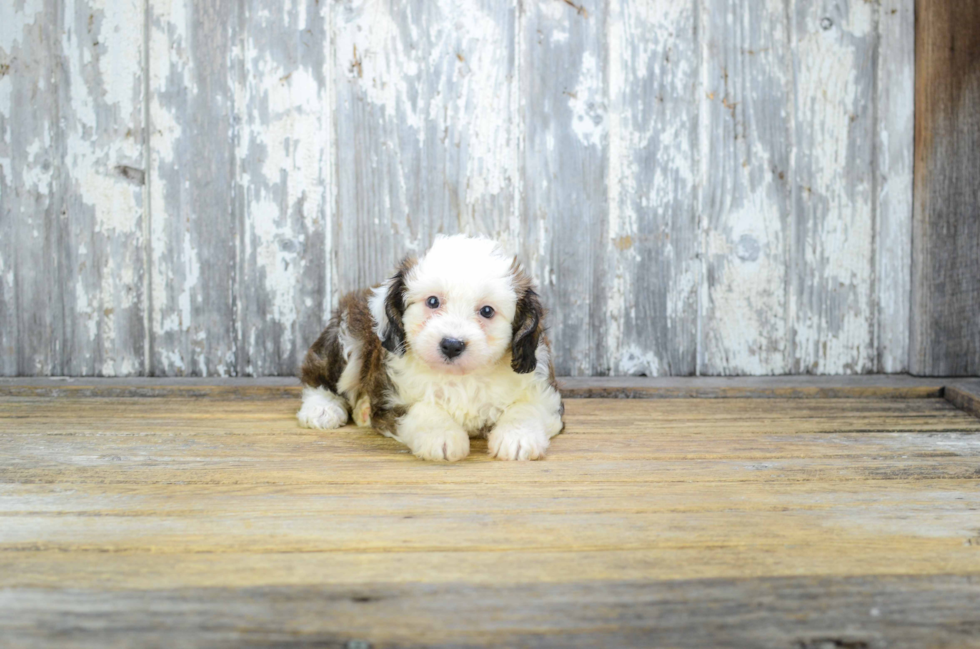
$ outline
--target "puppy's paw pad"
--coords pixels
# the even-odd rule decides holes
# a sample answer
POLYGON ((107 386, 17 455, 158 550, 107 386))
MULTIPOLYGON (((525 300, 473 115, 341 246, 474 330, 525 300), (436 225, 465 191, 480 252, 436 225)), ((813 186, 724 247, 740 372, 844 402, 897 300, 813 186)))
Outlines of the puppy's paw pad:
POLYGON ((432 461, 445 461, 454 462, 465 458, 469 453, 469 437, 462 431, 452 431, 441 434, 432 432, 421 439, 413 446, 412 451, 419 458, 432 461))
POLYGON ((370 399, 365 396, 358 400, 353 409, 352 416, 355 424, 359 427, 371 427, 371 406, 370 399))
POLYGON ((345 409, 334 403, 327 403, 321 404, 305 402, 297 415, 300 425, 307 428, 327 430, 336 429, 344 426, 347 422, 348 416, 345 409))
POLYGON ((542 459, 545 455, 550 442, 543 432, 519 429, 493 430, 488 439, 488 454, 495 459, 517 461, 542 459))

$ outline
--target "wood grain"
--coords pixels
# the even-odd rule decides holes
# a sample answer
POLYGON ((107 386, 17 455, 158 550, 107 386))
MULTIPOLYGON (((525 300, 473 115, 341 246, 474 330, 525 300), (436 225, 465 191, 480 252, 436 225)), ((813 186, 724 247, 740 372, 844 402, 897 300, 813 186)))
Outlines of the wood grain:
POLYGON ((976 3, 945 0, 938 2, 916 2, 917 23, 915 33, 917 69, 915 99, 915 199, 913 229, 910 359, 910 371, 922 375, 980 375, 980 327, 976 326, 980 305, 980 190, 976 172, 980 165, 980 115, 975 108, 980 100, 980 7, 976 3))
POLYGON ((909 322, 911 285, 914 114, 908 107, 914 103, 915 71, 915 3, 908 0, 883 0, 877 4, 877 22, 878 44, 875 86, 877 115, 875 151, 876 178, 875 183, 875 242, 876 328, 876 371, 891 373, 908 371, 909 322))
POLYGON ((865 642, 868 647, 944 638, 956 646, 970 646, 978 623, 975 606, 980 566, 976 521, 980 420, 939 399, 755 399, 567 400, 566 429, 541 463, 502 463, 485 457, 486 441, 474 440, 474 456, 456 465, 420 462, 393 441, 368 430, 313 431, 296 428, 296 399, 226 399, 208 398, 0 397, 0 634, 15 646, 138 644, 216 645, 369 642, 373 646, 439 645, 648 646, 654 636, 682 646, 779 642, 865 642))
POLYGON ((143 373, 144 303, 142 287, 144 198, 143 39, 142 3, 131 0, 95 0, 69 4, 35 1, 9 4, 2 9, 0 39, 0 374, 133 375, 143 373))
MULTIPOLYGON (((901 398, 940 398, 949 379, 921 378, 904 375, 872 376, 694 377, 559 377, 558 382, 564 398, 901 398)), ((226 378, 222 379, 168 378, 91 379, 0 378, 0 396, 23 397, 160 397, 238 399, 275 399, 299 396, 300 385, 295 378, 267 377, 259 379, 226 378)))
POLYGON ((240 239, 243 235, 236 180, 240 171, 236 155, 236 114, 240 100, 236 92, 236 69, 232 51, 241 36, 242 4, 229 0, 201 3, 190 0, 151 0, 148 7, 149 37, 150 201, 150 357, 149 375, 172 376, 236 375, 240 350, 238 331, 240 239))
POLYGON ((875 358, 872 321, 864 315, 873 307, 873 187, 874 117, 875 3, 862 2, 843 3, 824 1, 792 3, 791 27, 795 46, 792 53, 795 84, 793 185, 794 213, 790 252, 791 268, 790 317, 793 322, 794 373, 860 373, 874 370, 875 358))
POLYGON ((976 637, 977 615, 971 604, 980 594, 977 578, 949 575, 936 577, 723 579, 647 583, 634 581, 482 587, 375 583, 363 585, 276 586, 240 589, 212 588, 102 592, 84 591, 51 593, 40 589, 18 589, 0 594, 0 621, 13 645, 62 645, 69 630, 75 646, 101 646, 133 643, 193 646, 239 646, 243 643, 277 645, 306 644, 331 647, 486 646, 559 647, 648 647, 654 645, 701 648, 706 646, 865 647, 980 646, 976 637))
POLYGON ((491 1, 386 3, 362 0, 334 4, 333 31, 337 193, 332 245, 336 294, 376 284, 390 275, 403 254, 424 252, 437 233, 482 233, 513 241, 517 163, 516 117, 514 107, 516 1, 491 1))
POLYGON ((590 375, 690 375, 696 373, 697 328, 689 326, 698 319, 697 307, 700 266, 696 190, 698 54, 696 2, 637 2, 627 0, 610 3, 606 31, 609 98, 608 121, 607 211, 600 239, 592 244, 601 272, 593 279, 592 337, 595 350, 590 375))
POLYGON ((236 290, 240 300, 236 312, 239 341, 234 375, 290 375, 295 374, 309 345, 321 332, 330 312, 330 288, 326 283, 328 213, 331 196, 331 152, 333 115, 330 103, 330 58, 329 3, 308 0, 288 5, 264 0, 245 1, 239 38, 242 50, 236 61, 236 157, 238 166, 235 193, 240 235, 237 264, 236 290))
POLYGON ((793 348, 787 300, 791 271, 788 236, 793 218, 792 108, 794 103, 791 34, 785 7, 778 3, 749 3, 725 0, 704 3, 701 40, 703 89, 698 98, 701 106, 701 177, 712 181, 700 182, 705 272, 702 291, 699 373, 709 375, 786 373, 793 370, 793 348))
POLYGON ((980 380, 964 381, 955 382, 944 389, 944 397, 951 403, 960 409, 976 416, 980 418, 980 380))
MULTIPOLYGON (((908 366, 911 244, 910 184, 914 0, 838 3, 689 0, 680 3, 447 0, 393 4, 371 0, 287 3, 171 0, 88 0, 68 6, 29 0, 0 8, 0 301, 0 375, 213 376, 289 375, 343 292, 382 280, 403 254, 423 251, 438 233, 471 232, 495 236, 527 262, 551 311, 551 335, 559 374, 676 376, 905 371, 908 366)), ((921 312, 946 293, 961 306, 930 311, 940 324, 969 321, 975 231, 946 234, 939 221, 920 222, 918 241, 953 236, 960 252, 934 262, 964 268, 925 275, 928 255, 919 253, 921 312)), ((975 330, 935 338, 966 337, 967 351, 936 349, 957 361, 928 373, 967 373, 976 348, 975 330)), ((968 124, 963 132, 940 140, 971 142, 968 124)))
POLYGON ((606 36, 607 14, 598 0, 585 0, 581 3, 539 2, 523 4, 521 27, 521 121, 523 137, 522 179, 524 224, 521 232, 531 272, 536 277, 546 306, 559 306, 549 317, 550 336, 561 347, 555 358, 555 372, 564 375, 592 375, 600 369, 599 353, 606 316, 606 300, 598 301, 605 283, 604 268, 599 264, 598 253, 606 248, 609 154, 608 50, 606 36))

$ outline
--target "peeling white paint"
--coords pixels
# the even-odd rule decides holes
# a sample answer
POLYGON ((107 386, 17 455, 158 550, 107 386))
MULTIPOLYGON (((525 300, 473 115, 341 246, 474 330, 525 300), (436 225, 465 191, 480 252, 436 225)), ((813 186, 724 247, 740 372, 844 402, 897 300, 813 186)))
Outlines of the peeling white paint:
POLYGON ((513 153, 512 117, 508 111, 509 95, 501 90, 508 88, 506 57, 508 47, 502 27, 475 2, 460 2, 456 0, 441 0, 439 6, 444 15, 453 19, 441 33, 441 38, 428 57, 430 66, 455 58, 452 76, 444 75, 439 79, 438 98, 448 102, 447 106, 452 111, 438 110, 440 104, 434 101, 430 104, 430 116, 440 130, 452 126, 444 120, 449 117, 456 128, 464 126, 467 147, 465 201, 471 205, 509 189, 517 175, 517 158, 513 153))
POLYGON ((914 50, 908 43, 914 43, 914 5, 906 0, 883 0, 878 4, 879 46, 877 77, 877 107, 878 115, 876 148, 878 176, 877 214, 875 284, 877 288, 876 343, 879 364, 876 371, 893 373, 907 371, 909 366, 909 324, 911 281, 911 259, 913 187, 914 91, 914 50))
POLYGON ((763 185, 748 196, 744 204, 730 208, 725 215, 726 230, 707 230, 705 253, 717 276, 714 287, 709 291, 710 308, 713 314, 710 337, 704 342, 707 358, 726 358, 725 362, 715 366, 737 369, 738 373, 761 375, 777 372, 781 367, 788 343, 785 332, 772 326, 782 321, 787 277, 782 242, 781 215, 768 185, 763 185))
MULTIPOLYGON (((665 0, 588 5, 588 16, 557 0, 522 6, 463 0, 395 5, 380 0, 235 6, 227 52, 197 52, 199 7, 186 0, 149 0, 151 34, 145 35, 142 0, 67 0, 58 33, 65 99, 57 121, 39 118, 26 148, 10 151, 14 119, 0 131, 0 166, 39 202, 64 201, 82 232, 72 250, 78 273, 63 290, 75 316, 72 344, 79 371, 110 375, 140 372, 142 362, 129 353, 131 312, 149 303, 157 373, 263 372, 305 347, 310 309, 327 312, 345 278, 375 272, 404 250, 422 250, 439 227, 492 233, 523 253, 545 290, 558 295, 567 279, 566 250, 555 251, 572 219, 561 195, 580 190, 553 170, 574 149, 592 164, 604 164, 608 203, 588 206, 607 225, 593 251, 597 284, 567 303, 550 304, 553 322, 567 320, 568 337, 588 329, 575 343, 555 339, 556 356, 578 371, 590 365, 618 373, 675 373, 677 331, 698 329, 699 369, 711 373, 899 371, 907 367, 912 115, 911 1, 795 4, 774 0, 717 15, 721 3, 672 3, 665 0), (235 224, 236 268, 211 273, 216 252, 195 238, 202 221, 215 218, 192 202, 212 179, 192 159, 207 143, 187 142, 196 127, 186 106, 195 97, 220 115, 233 114, 229 133, 214 133, 231 147, 235 224), (541 47, 568 58, 567 73, 547 115, 527 103, 527 82, 541 47), (214 342, 203 295, 237 308, 234 341, 214 342), (337 150, 332 138, 366 110, 377 132, 358 133, 358 151, 337 150), (233 87, 227 102, 201 97, 198 65, 220 85, 223 64, 233 87), (524 136, 536 128, 543 164, 529 175, 524 136), (150 245, 149 297, 140 292, 141 248, 150 245), (877 179, 854 161, 875 146, 877 179), (152 151, 143 158, 142 114, 150 112, 152 151), (324 301, 308 292, 310 273, 326 284, 324 301), (605 323, 567 314, 605 308, 605 323), (878 124, 870 124, 870 91, 878 90, 878 124), (145 162, 151 203, 136 179, 145 162), (700 296, 704 318, 691 321, 694 295, 700 296), (356 175, 334 176, 357 156, 356 175), (150 210, 149 242, 142 238, 142 218, 150 210), (361 230, 360 249, 349 246, 353 229, 361 230), (685 230, 700 211, 702 231, 685 230), (548 34, 526 29, 528 20, 540 22, 548 34), (705 276, 686 236, 704 257, 705 276), (142 70, 145 38, 151 67, 142 70), (149 97, 143 97, 143 74, 149 75, 149 97), (702 42, 692 43, 695 18, 702 42)), ((46 15, 41 1, 25 0, 0 21, 0 62, 36 40, 46 15)), ((18 245, 50 246, 46 223, 32 215, 35 206, 5 186, 3 198, 25 217, 18 245)), ((18 78, 0 75, 0 114, 10 115, 18 78)), ((10 252, 0 249, 0 281, 6 292, 16 290, 10 252)), ((26 364, 49 372, 53 361, 38 355, 26 364)), ((59 80, 41 76, 34 87, 48 90, 59 80)), ((591 266, 577 277, 590 283, 591 266)))
POLYGON ((797 90, 797 111, 799 205, 805 212, 804 293, 793 292, 789 308, 796 333, 795 355, 802 371, 833 374, 863 372, 873 369, 874 347, 872 322, 873 224, 870 168, 854 157, 855 152, 870 149, 874 133, 862 127, 868 122, 863 104, 867 99, 858 86, 870 90, 873 86, 865 61, 870 60, 873 38, 866 33, 867 14, 873 9, 870 3, 852 3, 845 18, 830 22, 819 16, 818 7, 809 7, 795 47, 797 90), (817 295, 822 302, 816 304, 809 295, 817 295))
POLYGON ((346 79, 338 79, 338 83, 356 83, 369 101, 392 111, 398 111, 400 121, 415 131, 421 146, 424 136, 422 115, 412 97, 423 71, 401 39, 399 27, 390 14, 387 3, 380 0, 357 0, 344 4, 344 28, 336 31, 335 45, 341 67, 345 67, 347 71, 346 79))
POLYGON ((588 146, 600 147, 604 146, 607 129, 607 121, 606 98, 600 72, 595 54, 587 50, 582 55, 578 76, 578 80, 573 92, 568 94, 568 104, 572 114, 571 128, 581 143, 588 146))
POLYGON ((663 348, 642 353, 637 352, 657 328, 656 336, 665 347, 672 347, 679 336, 692 337, 690 327, 683 334, 673 330, 675 323, 690 321, 700 272, 693 246, 682 240, 675 242, 671 236, 688 230, 693 240, 695 225, 690 220, 696 181, 691 137, 695 104, 692 100, 695 65, 694 19, 690 5, 664 2, 640 3, 625 2, 612 4, 607 22, 609 110, 607 115, 608 141, 607 185, 609 193, 607 240, 605 244, 606 271, 605 308, 610 317, 606 324, 606 365, 615 373, 658 375, 676 371, 663 348), (639 279, 652 273, 662 276, 662 290, 651 292, 642 288, 639 279), (654 310, 659 316, 657 325, 637 314, 654 310))

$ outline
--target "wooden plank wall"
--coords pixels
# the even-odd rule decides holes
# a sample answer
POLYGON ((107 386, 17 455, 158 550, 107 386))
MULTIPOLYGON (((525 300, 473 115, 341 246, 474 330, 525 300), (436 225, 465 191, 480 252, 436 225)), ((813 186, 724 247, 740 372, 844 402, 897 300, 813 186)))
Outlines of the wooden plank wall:
POLYGON ((0 375, 290 375, 343 291, 382 279, 399 256, 424 249, 437 232, 481 232, 500 238, 527 262, 550 308, 558 373, 677 375, 900 372, 909 369, 914 0, 840 2, 791 0, 412 0, 404 2, 290 0, 17 0, 0 10, 0 375))
POLYGON ((918 374, 980 375, 980 152, 980 4, 966 0, 938 0, 934 2, 917 1, 916 54, 920 67, 916 77, 915 186, 911 343, 910 368, 918 374))

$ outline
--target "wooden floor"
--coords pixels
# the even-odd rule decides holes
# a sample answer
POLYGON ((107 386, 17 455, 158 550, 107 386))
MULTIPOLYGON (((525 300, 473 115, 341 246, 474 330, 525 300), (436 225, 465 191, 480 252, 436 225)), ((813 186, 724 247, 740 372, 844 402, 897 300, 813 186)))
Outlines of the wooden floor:
POLYGON ((488 460, 485 441, 475 441, 470 459, 452 465, 420 462, 393 441, 366 430, 308 431, 295 426, 296 398, 240 398, 232 394, 197 398, 0 396, 0 646, 178 646, 305 645, 355 648, 401 646, 579 646, 980 647, 980 420, 940 398, 742 399, 571 399, 566 402, 566 432, 555 439, 545 462, 509 463, 488 460))

